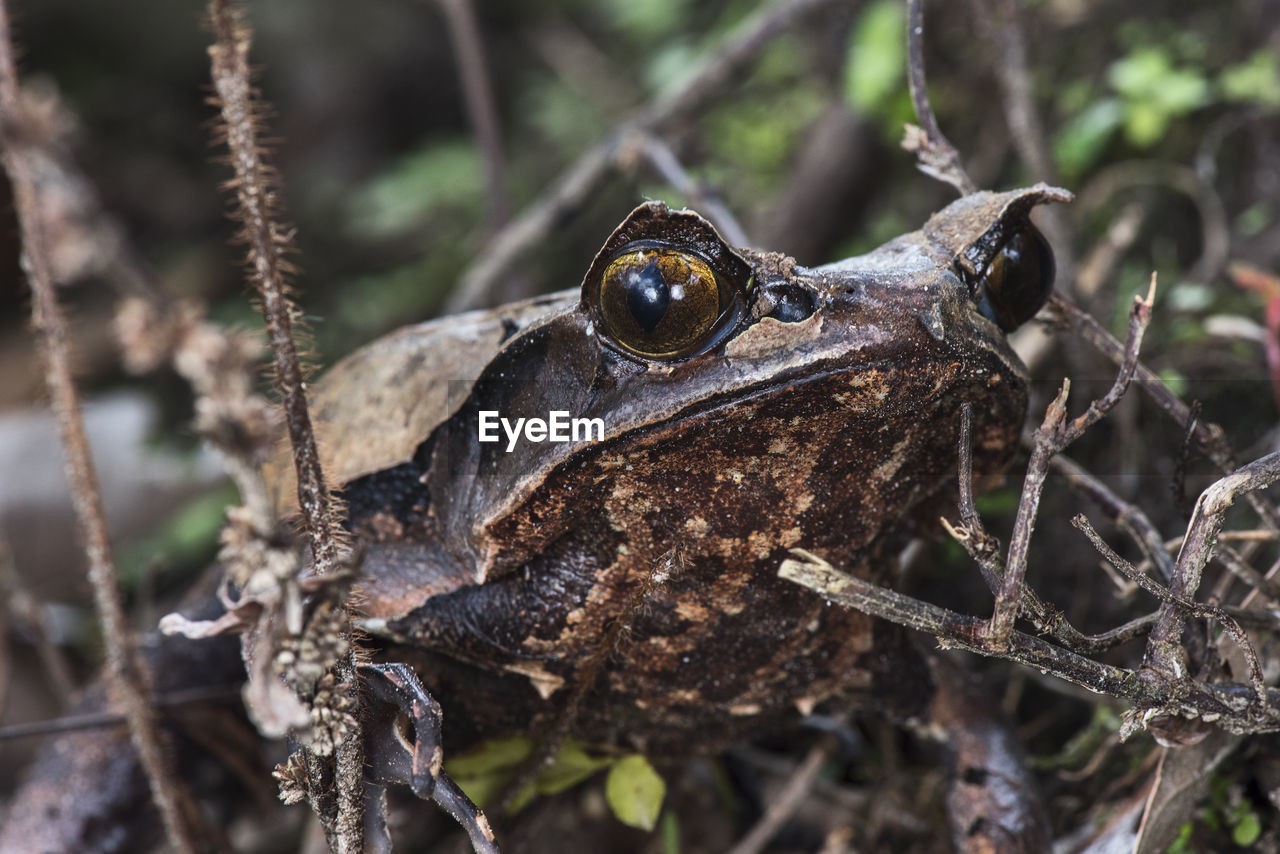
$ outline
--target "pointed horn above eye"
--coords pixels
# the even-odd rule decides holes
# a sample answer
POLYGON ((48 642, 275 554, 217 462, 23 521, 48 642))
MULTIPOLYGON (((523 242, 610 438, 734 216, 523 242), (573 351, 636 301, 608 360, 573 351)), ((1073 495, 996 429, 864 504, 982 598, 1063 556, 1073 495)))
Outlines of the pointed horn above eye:
POLYGON ((930 218, 923 230, 928 239, 954 256, 958 265, 973 277, 978 276, 1007 240, 1024 226, 1032 209, 1040 204, 1071 201, 1074 197, 1070 191, 1038 183, 1033 187, 1004 192, 983 191, 966 196, 953 202, 930 218))

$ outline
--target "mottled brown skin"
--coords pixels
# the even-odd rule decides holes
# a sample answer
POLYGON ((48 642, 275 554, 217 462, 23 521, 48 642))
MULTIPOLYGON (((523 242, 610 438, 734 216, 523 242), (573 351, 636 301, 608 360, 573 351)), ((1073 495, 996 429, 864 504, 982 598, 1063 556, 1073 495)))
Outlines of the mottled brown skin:
MULTIPOLYGON (((419 325, 389 335, 338 363, 312 391, 327 476, 344 487, 353 529, 364 543, 365 626, 381 645, 380 656, 412 662, 446 708, 445 738, 454 743, 544 727, 556 719, 610 630, 657 566, 674 565, 671 579, 657 585, 590 683, 572 731, 599 748, 637 746, 654 753, 716 749, 825 705, 878 709, 903 717, 923 711, 931 684, 919 657, 896 627, 838 608, 775 575, 788 548, 801 547, 871 578, 884 575, 903 534, 953 486, 957 409, 974 404, 976 470, 991 473, 1006 464, 1024 416, 1027 377, 996 326, 976 312, 970 293, 1005 237, 1021 228, 1032 205, 1068 196, 1044 187, 1001 194, 979 193, 955 202, 923 227, 865 256, 810 270, 779 254, 733 253, 697 215, 644 205, 610 238, 580 291, 419 325), (591 294, 608 255, 633 238, 694 248, 742 287, 755 280, 730 330, 707 351, 681 361, 649 362, 627 355, 598 335, 591 294), (514 453, 476 442, 475 415, 479 409, 545 417, 550 408, 605 419, 608 434, 598 445, 520 445, 514 453)), ((33 767, 0 832, 0 852, 135 851, 158 832, 153 812, 141 809, 141 775, 123 736, 86 732, 64 736, 33 767)), ((145 650, 161 691, 244 678, 234 640, 192 642, 175 636, 145 650)), ((291 461, 282 456, 271 479, 283 513, 295 499, 291 461)), ((190 771, 195 753, 180 738, 175 746, 190 771)))
MULTIPOLYGON (((348 441, 335 443, 355 476, 345 485, 354 529, 366 540, 367 631, 402 647, 428 650, 420 669, 453 714, 445 734, 497 735, 553 720, 616 619, 630 628, 576 713, 574 732, 590 742, 662 752, 714 749, 830 702, 911 716, 929 700, 928 675, 896 629, 828 604, 775 575, 789 548, 802 547, 869 577, 883 576, 894 544, 924 500, 953 485, 959 406, 975 406, 975 469, 981 475, 1004 467, 1014 447, 1026 406, 1026 374, 995 325, 976 313, 969 289, 1001 242, 991 236, 1020 228, 1034 203, 1063 198, 1061 191, 1037 189, 966 197, 932 218, 926 226, 865 256, 810 270, 774 255, 735 254, 701 218, 653 203, 641 207, 615 232, 588 273, 580 298, 547 299, 501 318, 508 337, 470 381, 458 383, 438 425, 420 435, 410 455, 373 466, 348 441), (599 335, 591 299, 608 255, 634 239, 666 239, 714 257, 729 276, 755 279, 735 329, 710 351, 679 362, 649 362, 625 353, 599 335), (605 420, 603 443, 481 445, 476 427, 479 410, 498 410, 504 417, 545 416, 552 409, 605 420), (627 610, 637 588, 678 551, 680 568, 653 591, 633 620, 627 610), (816 309, 802 321, 785 323, 766 315, 779 300, 798 295, 816 309)), ((344 406, 344 386, 363 385, 358 354, 321 393, 322 406, 344 406)), ((423 331, 422 348, 440 333, 423 331)), ((392 424, 396 409, 379 400, 392 424)))

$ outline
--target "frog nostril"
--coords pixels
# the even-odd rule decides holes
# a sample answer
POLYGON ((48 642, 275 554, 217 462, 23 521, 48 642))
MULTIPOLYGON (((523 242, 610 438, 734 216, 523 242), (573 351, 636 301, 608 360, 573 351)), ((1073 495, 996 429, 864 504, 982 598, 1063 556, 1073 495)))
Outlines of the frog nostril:
POLYGON ((807 291, 793 285, 785 284, 768 288, 768 297, 772 299, 773 307, 767 316, 785 323, 799 322, 809 317, 815 312, 816 305, 812 295, 807 291))

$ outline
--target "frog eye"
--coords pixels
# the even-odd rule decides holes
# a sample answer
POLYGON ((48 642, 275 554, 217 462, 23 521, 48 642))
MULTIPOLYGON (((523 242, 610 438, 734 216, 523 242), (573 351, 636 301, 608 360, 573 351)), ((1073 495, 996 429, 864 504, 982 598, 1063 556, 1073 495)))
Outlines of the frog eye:
POLYGON ((1052 252, 1046 240, 1034 226, 1028 223, 1008 240, 992 259, 980 278, 974 297, 980 312, 1006 332, 1012 331, 1035 315, 1048 298, 1052 290, 1055 273, 1055 265, 1052 252))
POLYGON ((598 293, 598 314, 605 334, 619 347, 641 357, 653 359, 680 359, 704 352, 720 340, 741 314, 741 300, 735 289, 713 270, 709 262, 698 254, 659 246, 631 245, 622 248, 608 263, 601 275, 598 293))

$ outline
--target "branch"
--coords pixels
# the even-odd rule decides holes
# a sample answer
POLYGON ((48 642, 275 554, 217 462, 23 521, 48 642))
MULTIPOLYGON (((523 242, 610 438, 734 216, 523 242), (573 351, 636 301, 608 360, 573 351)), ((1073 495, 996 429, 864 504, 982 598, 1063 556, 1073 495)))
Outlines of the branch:
POLYGON ((777 0, 745 22, 724 44, 710 55, 684 85, 621 121, 616 130, 578 159, 532 204, 494 235, 475 261, 462 274, 457 288, 446 302, 442 313, 456 313, 481 306, 505 272, 526 252, 538 244, 577 209, 613 169, 631 133, 656 134, 718 96, 740 77, 741 68, 757 58, 764 46, 793 27, 800 20, 826 6, 833 5, 836 0, 777 0))
POLYGON ((987 621, 908 597, 843 572, 813 554, 793 548, 794 559, 784 560, 777 575, 806 587, 843 606, 936 636, 943 648, 959 648, 991 657, 1014 661, 1101 694, 1106 694, 1131 702, 1145 716, 1173 712, 1201 717, 1233 732, 1267 732, 1280 730, 1280 690, 1267 690, 1268 705, 1249 712, 1255 697, 1252 687, 1232 683, 1204 684, 1185 679, 1168 679, 1149 672, 1137 672, 1095 661, 1015 630, 1003 646, 995 646, 985 638, 987 621))
POLYGON ((1181 638, 1187 609, 1181 603, 1193 598, 1198 590, 1204 567, 1212 555, 1227 511, 1237 498, 1263 489, 1280 480, 1280 451, 1254 461, 1217 481, 1205 490, 1198 500, 1177 558, 1176 569, 1169 591, 1178 601, 1165 602, 1150 639, 1153 665, 1169 667, 1176 665, 1169 657, 1181 638))
MULTIPOLYGON (((287 296, 287 277, 293 269, 284 256, 291 243, 291 234, 274 221, 279 205, 273 170, 263 161, 257 133, 262 111, 251 86, 248 59, 251 36, 240 9, 230 0, 211 0, 209 12, 217 42, 209 48, 212 76, 224 134, 235 176, 231 184, 238 200, 234 215, 248 248, 249 274, 260 296, 296 468, 299 505, 310 545, 314 571, 320 576, 338 575, 340 531, 332 498, 326 487, 309 414, 303 376, 292 332, 293 307, 287 296)), ((350 709, 355 731, 335 735, 336 772, 330 774, 320 756, 325 750, 307 751, 307 765, 313 806, 317 806, 332 848, 343 854, 362 852, 364 839, 364 759, 359 727, 359 699, 354 648, 348 643, 345 656, 325 664, 333 667, 338 683, 327 687, 322 676, 311 699, 319 706, 322 697, 343 713, 350 709), (336 802, 327 791, 330 785, 336 788, 336 802)), ((332 618, 342 639, 350 638, 350 621, 344 604, 334 604, 332 618)))
POLYGON ((473 5, 471 0, 438 0, 445 17, 460 77, 469 120, 476 135, 485 163, 489 232, 494 232, 504 224, 509 215, 504 173, 501 127, 473 5))
POLYGON ((976 192, 977 188, 962 166, 958 152, 941 131, 933 112, 928 97, 923 45, 924 27, 923 0, 908 0, 907 42, 908 54, 908 82, 911 97, 920 126, 907 125, 902 147, 917 154, 919 169, 926 174, 952 185, 964 196, 976 192))
POLYGON ((656 136, 645 135, 639 140, 645 157, 660 176, 686 197, 693 206, 713 224, 728 244, 739 249, 753 245, 743 227, 714 190, 703 183, 695 180, 686 170, 669 145, 656 136))
POLYGON ((45 367, 45 375, 66 456, 66 471, 89 566, 89 577, 107 648, 108 678, 113 696, 122 704, 133 743, 137 750, 170 846, 181 854, 192 854, 197 850, 191 822, 195 816, 184 784, 172 773, 165 745, 147 689, 148 675, 132 641, 121 600, 111 552, 103 504, 87 440, 70 364, 68 329, 56 296, 52 261, 41 214, 42 200, 30 158, 31 151, 22 143, 25 108, 18 85, 7 8, 0 1, 0 112, 4 147, 3 162, 10 181, 22 237, 22 264, 32 292, 32 317, 45 367))
MULTIPOLYGON (((1254 650, 1240 624, 1219 607, 1190 601, 1175 594, 1140 572, 1110 548, 1082 514, 1077 514, 1072 520, 1072 524, 1084 533, 1099 552, 1110 564, 1136 584, 1168 606, 1182 614, 1221 622, 1240 647, 1250 668, 1250 680, 1261 704, 1265 705, 1267 700, 1262 671, 1254 650)), ((1152 642, 1155 642, 1163 617, 1163 612, 1152 635, 1152 642)))
MULTIPOLYGON (((1137 363, 1133 380, 1181 429, 1190 428, 1198 445, 1223 474, 1231 473, 1236 467, 1233 453, 1220 426, 1193 418, 1190 407, 1182 401, 1145 365, 1137 363)), ((1125 359, 1125 347, 1090 315, 1059 294, 1053 294, 1048 304, 1056 319, 1117 365, 1125 359)), ((1266 528, 1280 533, 1280 513, 1272 503, 1256 492, 1249 492, 1246 497, 1266 528)))
POLYGON ((1091 403, 1085 413, 1067 422, 1065 405, 1070 383, 1065 379, 1060 394, 1049 404, 1042 426, 1035 432, 1035 445, 1030 459, 1009 548, 1006 570, 987 632, 988 639, 996 646, 1002 644, 1012 630, 1022 594, 1027 555, 1044 481, 1051 459, 1095 423, 1121 399, 1133 377, 1143 334, 1150 321, 1155 288, 1154 273, 1147 298, 1135 297, 1130 314, 1129 333, 1120 370, 1112 386, 1103 397, 1091 403))

